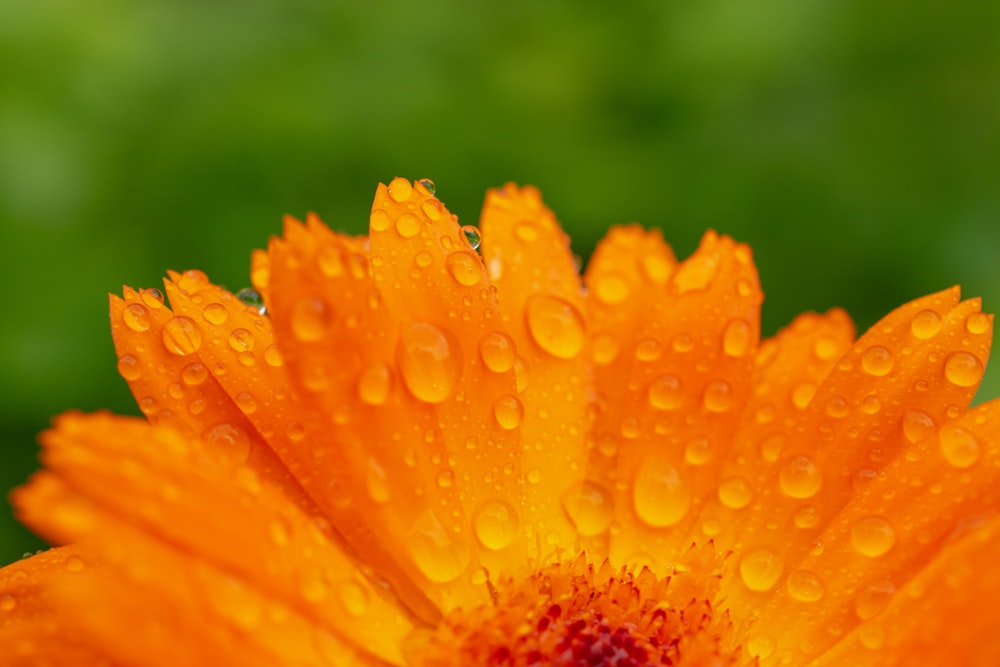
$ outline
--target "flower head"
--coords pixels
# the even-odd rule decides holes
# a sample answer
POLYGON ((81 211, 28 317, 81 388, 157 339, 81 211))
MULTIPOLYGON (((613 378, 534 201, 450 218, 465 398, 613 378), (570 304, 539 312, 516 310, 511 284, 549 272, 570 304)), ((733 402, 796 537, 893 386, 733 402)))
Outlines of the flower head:
POLYGON ((377 190, 368 237, 336 235, 314 218, 286 220, 283 237, 252 257, 252 289, 233 295, 197 271, 170 274, 164 290, 131 290, 110 299, 118 366, 146 419, 67 413, 42 437, 44 469, 12 497, 24 522, 61 547, 0 570, 0 653, 6 664, 215 665, 767 665, 995 664, 999 656, 996 560, 1000 555, 1000 403, 969 408, 988 355, 993 320, 954 288, 902 305, 858 340, 843 311, 803 315, 771 339, 759 340, 760 290, 749 247, 709 231, 694 256, 679 264, 659 233, 631 226, 611 230, 581 278, 563 233, 535 189, 509 185, 488 194, 479 229, 460 228, 426 181, 395 180, 377 190))

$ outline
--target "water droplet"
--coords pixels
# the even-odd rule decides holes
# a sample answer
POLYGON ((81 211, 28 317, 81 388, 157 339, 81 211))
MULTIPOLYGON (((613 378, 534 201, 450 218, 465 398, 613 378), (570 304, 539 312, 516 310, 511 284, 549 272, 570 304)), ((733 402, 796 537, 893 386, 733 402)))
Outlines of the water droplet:
POLYGON ((378 362, 369 366, 362 372, 358 382, 358 394, 362 401, 371 405, 381 405, 385 403, 389 396, 391 385, 391 371, 385 363, 378 362))
POLYGON ((367 613, 370 605, 370 595, 367 589, 360 583, 352 580, 348 580, 339 584, 337 591, 339 599, 345 611, 350 615, 356 617, 360 617, 367 613))
POLYGON ((763 634, 752 637, 747 644, 747 650, 752 657, 756 657, 762 660, 771 656, 775 649, 775 642, 770 636, 763 634))
POLYGON ((298 422, 291 422, 286 429, 286 436, 293 442, 300 442, 306 437, 306 431, 303 425, 298 422))
POLYGON ((884 518, 871 516, 859 520, 851 527, 851 539, 852 545, 857 552, 867 557, 878 557, 888 552, 895 543, 895 532, 889 523, 884 518))
POLYGON ((6 595, 0 596, 0 611, 5 612, 9 612, 15 609, 17 605, 17 601, 15 597, 8 594, 4 594, 6 595))
POLYGON ((419 219, 414 215, 410 213, 404 213, 397 218, 395 225, 396 231, 402 238, 407 239, 415 237, 419 233, 421 225, 419 219))
POLYGON ((389 216, 385 210, 380 208, 372 211, 370 218, 370 230, 373 232, 383 232, 388 229, 390 222, 389 216))
POLYGON ((469 245, 474 250, 478 250, 481 243, 481 237, 478 228, 472 225, 465 225, 460 228, 462 233, 469 245))
POLYGON ((619 346, 617 341, 610 333, 599 333, 593 338, 592 345, 592 355, 594 363, 601 365, 607 365, 613 362, 619 353, 619 346))
POLYGON ((936 311, 927 309, 921 311, 915 315, 911 322, 911 331, 914 336, 919 339, 924 340, 930 339, 940 332, 943 324, 942 318, 936 311))
POLYGON ((199 350, 203 341, 203 335, 201 330, 192 319, 182 316, 177 316, 168 321, 164 326, 162 332, 162 341, 166 349, 171 353, 182 356, 193 354, 199 350))
POLYGON ((453 487, 455 480, 454 474, 450 469, 446 469, 439 472, 436 479, 438 486, 443 489, 453 487))
POLYGON ((159 289, 153 288, 141 290, 140 295, 145 305, 154 310, 164 307, 164 298, 163 294, 159 289))
POLYGON ((817 508, 813 506, 805 506, 798 509, 795 513, 793 519, 796 527, 804 530, 812 528, 818 524, 819 518, 819 512, 817 508))
POLYGON ((975 355, 960 350, 948 356, 945 363, 945 375, 948 381, 959 387, 970 387, 976 385, 980 380, 983 374, 983 365, 975 355))
POLYGON ((704 398, 704 408, 710 412, 720 413, 728 411, 732 405, 733 397, 733 390, 730 384, 724 380, 718 379, 709 382, 705 387, 704 398))
POLYGON ((502 396, 496 400, 493 406, 493 413, 496 420, 502 429, 507 430, 511 430, 517 428, 520 424, 523 417, 524 409, 520 400, 513 396, 502 396))
POLYGON ((813 602, 817 601, 823 597, 825 590, 823 583, 819 576, 815 573, 808 570, 801 569, 791 572, 786 580, 786 587, 789 594, 792 598, 804 602, 813 602))
POLYGON ((774 433, 761 440, 759 444, 761 456, 766 461, 772 463, 777 460, 785 444, 787 437, 781 433, 774 433))
POLYGON ((128 328, 136 332, 143 332, 148 330, 151 326, 148 309, 144 305, 137 303, 130 303, 124 309, 122 315, 122 320, 128 328))
POLYGON ((970 314, 966 321, 966 329, 970 334, 979 335, 987 332, 990 327, 990 317, 982 312, 977 312, 970 314))
POLYGON ((685 446, 685 460, 691 465, 699 466, 704 465, 710 462, 712 453, 711 442, 708 438, 702 436, 694 438, 688 441, 685 446))
POLYGON ((377 504, 383 504, 388 503, 391 498, 391 485, 384 467, 377 462, 374 458, 369 458, 366 473, 366 485, 368 493, 373 502, 377 504))
POLYGON ((782 465, 779 476, 779 482, 782 492, 791 497, 800 499, 812 497, 818 493, 822 484, 822 475, 812 460, 808 456, 800 455, 791 458, 782 465))
MULTIPOLYGON (((443 205, 438 201, 433 199, 425 200, 421 205, 421 209, 425 216, 432 221, 437 221, 441 219, 444 213, 443 205)), ((442 237, 442 240, 447 238, 450 243, 451 237, 442 237)), ((449 246, 445 246, 442 242, 442 246, 449 250, 449 246)))
POLYGON ((471 287, 477 285, 481 280, 483 273, 483 266, 478 256, 472 253, 465 251, 458 251, 448 255, 445 261, 447 269, 455 281, 461 285, 467 287, 471 287))
POLYGON ((813 354, 819 359, 823 361, 832 361, 838 352, 838 347, 836 341, 826 337, 816 340, 813 346, 813 354))
POLYGON ((694 341, 691 335, 684 333, 676 335, 672 343, 673 350, 680 353, 690 352, 694 346, 694 341))
POLYGON ((881 405, 881 401, 876 395, 870 394, 865 397, 862 402, 862 410, 868 414, 874 414, 880 411, 881 405))
POLYGON ((267 347, 264 354, 265 362, 270 366, 275 367, 279 367, 283 366, 284 362, 279 349, 275 343, 267 347))
POLYGON ((667 374, 658 378, 651 383, 648 396, 649 402, 654 408, 662 410, 672 410, 680 407, 683 400, 682 384, 680 379, 675 375, 667 374))
POLYGON ((687 513, 691 500, 691 491, 679 471, 668 461, 654 454, 646 459, 639 467, 633 485, 633 504, 638 518, 648 525, 655 527, 671 526, 679 522, 687 513))
POLYGON ((659 254, 647 253, 642 256, 641 261, 642 270, 648 281, 656 285, 662 285, 666 283, 669 278, 672 271, 672 264, 668 259, 659 254))
POLYGON ((473 526, 476 537, 485 548, 492 550, 501 550, 512 544, 517 535, 518 525, 518 518, 514 509, 506 502, 499 500, 488 500, 474 513, 473 526))
POLYGON ((801 410, 805 409, 809 404, 816 392, 816 386, 810 383, 800 383, 793 389, 791 397, 793 405, 797 408, 801 410))
POLYGON ((861 644, 866 648, 870 650, 879 650, 884 644, 885 634, 883 629, 879 626, 875 625, 863 625, 858 630, 858 634, 861 644))
POLYGON ((238 328, 232 331, 228 339, 229 344, 232 349, 237 352, 247 352, 253 349, 255 339, 253 335, 248 329, 238 328))
POLYGON ((513 368, 516 360, 516 348, 514 342, 507 334, 495 331, 487 334, 480 339, 479 346, 480 356, 486 368, 495 373, 505 373, 513 368))
POLYGON ((933 433, 935 426, 934 420, 926 413, 922 411, 909 409, 904 412, 902 420, 902 426, 905 437, 912 443, 916 443, 931 435, 933 433))
POLYGON ((429 179, 425 178, 419 180, 418 183, 427 194, 431 195, 435 195, 436 191, 436 187, 433 181, 429 179))
POLYGON ((638 360, 648 362, 654 361, 662 355, 662 347, 659 340, 648 337, 640 340, 636 347, 635 355, 638 360))
POLYGON ((752 337, 752 330, 750 324, 744 320, 740 319, 734 319, 729 321, 724 330, 722 336, 723 350, 726 355, 738 358, 747 354, 750 350, 753 342, 752 337))
POLYGON ((333 318, 332 310, 325 300, 312 296, 299 299, 293 309, 291 320, 292 331, 297 338, 304 342, 314 342, 323 338, 333 318))
POLYGON ((463 541, 454 541, 431 510, 425 510, 418 519, 408 538, 406 551, 425 578, 434 583, 447 583, 455 580, 464 572, 470 561, 471 553, 469 546, 463 541))
POLYGON ((328 593, 329 587, 323 572, 318 566, 311 565, 300 568, 299 581, 299 592, 306 601, 313 604, 317 604, 323 601, 326 597, 328 593))
POLYGON ((970 467, 980 459, 981 449, 978 441, 973 434, 961 427, 951 424, 947 424, 941 428, 939 435, 941 451, 948 463, 957 468, 962 469, 970 467))
POLYGON ((529 375, 526 363, 520 356, 515 359, 514 367, 517 393, 521 394, 525 391, 528 385, 529 375))
POLYGON ((388 186, 388 193, 391 199, 398 203, 403 203, 410 199, 413 190, 412 185, 409 180, 397 177, 392 180, 388 186))
POLYGON ((889 603, 895 593, 895 587, 888 580, 881 580, 870 584, 860 590, 854 602, 854 610, 860 620, 868 620, 878 615, 889 603))
POLYGON ((625 278, 617 274, 607 274, 596 278, 592 288, 597 299, 602 302, 609 305, 616 305, 622 303, 628 298, 630 291, 629 285, 625 278))
POLYGON ((236 298, 242 303, 247 306, 257 310, 258 314, 266 314, 266 309, 262 295, 254 288, 248 287, 240 290, 235 294, 236 298))
POLYGON ((744 584, 753 592, 764 592, 773 588, 781 576, 783 569, 783 561, 774 551, 766 547, 757 547, 746 552, 740 562, 739 571, 744 584))
POLYGON ((214 302, 209 304, 204 308, 203 313, 204 318, 211 324, 216 325, 222 325, 228 318, 228 310, 220 303, 214 302))
POLYGON ((117 365, 117 369, 120 375, 126 380, 131 382, 137 380, 141 377, 141 365, 138 359, 134 355, 126 354, 119 358, 117 365))
POLYGON ((246 431, 239 427, 229 423, 220 423, 205 430, 201 438, 212 447, 214 451, 222 455, 224 459, 232 463, 245 463, 249 458, 252 446, 250 438, 246 431))
POLYGON ((404 382, 411 394, 419 400, 429 403, 441 403, 450 397, 460 378, 462 371, 462 361, 461 348, 452 334, 429 323, 413 323, 407 327, 400 338, 397 349, 397 359, 404 382))
MULTIPOLYGON (((567 516, 574 526, 579 534, 586 537, 599 535, 605 532, 609 527, 613 518, 613 499, 608 490, 597 482, 586 480, 572 485, 561 495, 561 504, 567 516)), ((528 475, 529 483, 532 479, 532 473, 537 471, 529 471, 528 475)))
POLYGON ((244 391, 237 394, 235 398, 237 405, 244 414, 251 414, 255 412, 257 408, 257 404, 256 399, 252 393, 244 391))
POLYGON ((585 321, 574 305, 558 297, 547 295, 536 295, 529 299, 526 306, 527 325, 533 339, 541 349, 553 356, 562 359, 571 359, 577 356, 584 346, 585 338, 585 321))
POLYGON ((711 284, 718 272, 720 264, 720 258, 716 253, 706 252, 701 252, 690 257, 679 265, 673 276, 673 282, 679 295, 687 292, 706 290, 711 284))
POLYGON ((717 493, 719 499, 722 504, 731 509, 740 509, 747 506, 750 502, 752 498, 752 489, 748 481, 743 477, 738 476, 728 478, 722 481, 718 488, 717 493))
POLYGON ((894 365, 894 360, 891 353, 886 347, 875 345, 868 348, 863 355, 861 362, 863 370, 867 373, 873 376, 880 377, 887 375, 892 369, 894 365))

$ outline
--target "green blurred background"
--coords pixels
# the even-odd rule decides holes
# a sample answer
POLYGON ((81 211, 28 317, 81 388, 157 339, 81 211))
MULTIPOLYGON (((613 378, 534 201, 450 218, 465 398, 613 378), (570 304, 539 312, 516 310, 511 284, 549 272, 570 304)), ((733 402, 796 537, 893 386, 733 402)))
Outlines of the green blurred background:
MULTIPOLYGON (((198 267, 233 290, 247 285, 248 253, 280 229, 280 216, 314 210, 336 228, 362 231, 376 183, 400 175, 433 178, 444 201, 467 223, 476 221, 485 188, 513 180, 537 185, 573 236, 575 250, 586 257, 607 224, 634 221, 663 228, 681 257, 691 253, 705 227, 717 228, 753 245, 765 289, 764 328, 770 334, 800 311, 845 306, 862 329, 907 299, 957 283, 993 310, 1000 308, 1000 8, 994 0, 942 3, 823 0, 703 0, 695 3, 507 2, 348 2, 167 0, 0 0, 0 281, 5 288, 0 344, 0 491, 22 482, 36 465, 35 434, 65 408, 137 413, 116 368, 108 330, 106 294, 124 285, 156 286, 165 270, 198 267)), ((0 563, 41 546, 1 510, 0 563)), ((1000 371, 994 368, 980 397, 1000 395, 1000 371)))

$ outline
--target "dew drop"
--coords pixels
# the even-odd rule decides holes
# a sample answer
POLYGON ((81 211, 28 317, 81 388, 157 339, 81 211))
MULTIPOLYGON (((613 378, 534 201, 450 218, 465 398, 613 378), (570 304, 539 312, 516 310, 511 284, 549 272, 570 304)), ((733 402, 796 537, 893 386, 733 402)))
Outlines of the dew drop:
POLYGON ((301 342, 314 342, 323 338, 333 318, 332 310, 325 300, 310 296, 299 299, 293 308, 291 319, 292 332, 301 342))
POLYGON ((653 381, 650 385, 648 395, 648 400, 652 407, 662 410, 672 410, 680 407, 683 400, 682 384, 680 379, 676 375, 666 374, 653 381))
POLYGON ((966 330, 973 335, 979 335, 987 332, 990 327, 990 317, 982 312, 977 312, 970 314, 966 321, 966 330))
POLYGON ((429 323, 413 323, 406 328, 399 340, 397 348, 397 359, 404 382, 409 391, 419 400, 429 403, 440 403, 449 398, 457 385, 462 372, 462 358, 460 346, 452 334, 429 323))
MULTIPOLYGON (((608 529, 613 519, 613 499, 608 490, 597 482, 586 480, 572 485, 561 495, 561 504, 565 513, 580 535, 587 537, 600 535, 608 529)), ((534 471, 530 471, 528 477, 530 483, 534 471)))
MULTIPOLYGON (((443 206, 439 201, 432 199, 428 199, 421 204, 421 210, 428 219, 432 221, 437 221, 441 219, 443 215, 443 206)), ((446 238, 451 242, 451 237, 442 237, 442 239, 446 238)))
POLYGON ((458 578, 469 564, 471 553, 469 546, 462 541, 456 541, 451 537, 431 510, 425 510, 420 516, 408 537, 406 550, 423 576, 433 583, 448 583, 458 578))
POLYGON ((973 466, 980 458, 981 449, 978 441, 973 434, 963 428, 948 423, 940 429, 939 437, 941 450, 947 462, 956 468, 963 469, 973 466))
POLYGON ((712 453, 711 442, 708 438, 701 436, 692 439, 687 442, 685 446, 685 460, 691 465, 699 466, 704 465, 710 462, 712 453))
POLYGON ((418 183, 427 194, 431 195, 435 195, 436 191, 436 187, 434 183, 431 179, 424 178, 419 180, 418 183))
POLYGON ((884 645, 885 635, 884 631, 881 627, 874 625, 862 625, 858 630, 858 634, 861 644, 866 648, 870 650, 878 650, 884 645))
POLYGON ((524 410, 522 402, 514 396, 506 395, 499 398, 494 402, 493 409, 494 417, 501 428, 505 430, 512 430, 520 426, 523 416, 524 410))
POLYGON ((619 351, 619 345, 617 341, 610 333, 598 333, 593 339, 592 344, 592 354, 594 363, 601 365, 607 365, 613 362, 617 358, 619 351))
POLYGON ((847 416, 850 412, 850 407, 848 401, 842 396, 837 395, 830 398, 827 403, 826 407, 826 411, 829 416, 837 419, 841 419, 847 416))
POLYGON ((392 180, 388 186, 388 193, 391 199, 398 203, 403 203, 410 199, 413 190, 412 185, 409 180, 397 177, 392 180))
POLYGON ((481 243, 481 237, 478 228, 472 225, 465 225, 461 227, 461 231, 469 246, 474 250, 478 250, 481 243))
POLYGON ((770 636, 763 634, 752 637, 747 644, 747 650, 752 657, 756 657, 762 660, 771 656, 775 649, 775 642, 770 636))
POLYGON ((439 472, 436 479, 438 487, 444 489, 454 487, 455 478, 454 474, 450 469, 446 469, 439 472))
POLYGON ((680 353, 690 352, 694 346, 694 341, 691 335, 684 333, 676 335, 672 343, 673 350, 680 353))
POLYGON ((816 386, 810 383, 800 383, 792 389, 791 399, 794 406, 803 411, 809 404, 816 392, 816 386))
POLYGON ((774 551, 766 547, 758 547, 750 550, 745 553, 739 564, 740 575, 747 588, 755 592, 764 592, 773 588, 778 581, 783 571, 783 561, 774 551))
POLYGON ((815 341, 813 345, 813 353, 816 358, 822 361, 832 361, 838 352, 838 347, 835 341, 829 338, 824 337, 815 341))
POLYGON ((822 484, 822 475, 812 460, 808 456, 800 455, 791 458, 782 465, 779 475, 779 482, 781 490, 787 495, 794 498, 809 498, 817 494, 822 484))
POLYGON ((759 446, 762 458, 769 463, 774 463, 778 458, 785 444, 787 439, 785 435, 781 433, 774 433, 760 440, 759 446))
POLYGON ((732 319, 723 330, 722 339, 723 350, 726 355, 737 358, 745 356, 751 350, 752 340, 752 330, 750 324, 744 320, 740 319, 732 319))
POLYGON ((306 601, 312 604, 317 604, 323 601, 330 590, 322 570, 317 566, 308 566, 301 568, 299 576, 299 592, 306 601))
POLYGON ((862 401, 862 410, 867 414, 875 414, 879 412, 881 408, 881 402, 877 395, 869 394, 862 401))
POLYGON ((374 232, 383 232, 388 229, 390 222, 389 216, 385 210, 380 208, 372 211, 370 218, 370 229, 374 232))
POLYGON ((377 362, 367 367, 362 373, 358 382, 358 394, 362 401, 370 405, 381 405, 385 403, 389 396, 391 385, 391 373, 389 368, 385 363, 377 362))
POLYGON ((236 298, 242 303, 247 306, 255 309, 261 315, 266 314, 266 309, 262 295, 254 288, 248 287, 240 290, 235 294, 236 298))
POLYGON ((925 412, 918 410, 907 409, 904 413, 902 420, 903 433, 909 442, 916 443, 928 437, 934 432, 935 424, 933 419, 925 412))
POLYGON ((384 467, 379 464, 374 458, 369 458, 366 473, 366 486, 369 496, 375 503, 380 505, 388 503, 391 498, 391 485, 384 467))
POLYGON ((228 339, 228 343, 233 350, 237 352, 248 352, 253 349, 255 341, 253 334, 248 329, 238 328, 232 331, 228 339))
POLYGON ((512 544, 517 535, 518 525, 518 518, 514 509, 506 502, 499 500, 488 500, 473 515, 473 526, 476 537, 485 548, 492 550, 501 550, 512 544))
POLYGON ((585 325, 583 317, 573 305, 561 298, 549 295, 536 295, 529 299, 526 306, 526 315, 527 325, 533 339, 542 350, 557 358, 564 359, 571 359, 577 356, 584 346, 585 338, 585 325))
POLYGON ((819 519, 819 512, 817 508, 813 506, 804 506, 797 510, 792 518, 797 528, 805 530, 815 527, 818 523, 819 519))
POLYGON ((617 274, 607 274, 596 278, 592 288, 597 299, 603 303, 610 305, 616 305, 622 303, 628 298, 630 291, 628 283, 623 277, 617 274))
POLYGON ((337 588, 338 597, 345 611, 350 615, 356 617, 360 617, 367 613, 370 605, 370 595, 367 589, 359 583, 353 580, 349 580, 339 584, 337 588))
POLYGON ((732 405, 733 397, 733 390, 730 384, 724 380, 718 379, 709 382, 705 387, 704 396, 704 408, 710 412, 720 413, 728 411, 732 405))
POLYGON ((870 375, 877 377, 881 377, 887 375, 892 369, 894 365, 894 360, 891 353, 886 347, 875 345, 868 348, 862 356, 861 364, 864 371, 870 375))
POLYGON ((409 239, 414 237, 420 232, 420 221, 416 216, 410 213, 404 213, 397 218, 395 225, 396 232, 404 239, 409 239))
POLYGON ((930 339, 939 333, 942 327, 943 323, 941 316, 934 310, 925 309, 916 314, 911 322, 911 331, 914 336, 919 339, 924 340, 930 339))
POLYGON ((265 349, 264 356, 264 360, 269 366, 276 367, 280 367, 284 365, 283 358, 276 344, 272 344, 265 349))
POLYGON ((495 331, 487 334, 480 339, 479 346, 480 356, 486 368, 495 373, 505 373, 513 368, 516 360, 516 348, 513 340, 507 334, 495 331))
POLYGON ((220 423, 205 430, 202 436, 203 441, 212 446, 213 450, 219 453, 228 461, 232 463, 245 463, 249 458, 251 451, 251 440, 246 431, 239 427, 228 423, 220 423))
POLYGON ((895 587, 887 579, 869 584, 860 591, 854 601, 854 610, 859 619, 863 621, 868 620, 878 615, 889 603, 895 592, 895 587))
POLYGON ((948 356, 945 363, 945 376, 949 382, 960 387, 970 387, 979 382, 983 374, 983 366, 978 357, 968 352, 958 351, 948 356))
POLYGON ((666 283, 669 278, 672 271, 672 264, 666 258, 659 254, 649 253, 642 255, 641 266, 644 274, 648 281, 655 285, 662 285, 666 283))
POLYGON ((214 302, 209 304, 204 308, 203 313, 205 320, 214 325, 222 325, 228 318, 228 310, 220 303, 214 302))
POLYGON ((635 355, 638 360, 648 362, 654 361, 662 355, 662 347, 659 340, 648 337, 640 340, 636 347, 635 355))
POLYGON ((0 597, 0 612, 9 612, 13 610, 17 607, 17 601, 14 595, 6 594, 0 597))
POLYGON ((177 316, 168 321, 164 326, 162 332, 162 341, 166 349, 175 355, 184 356, 193 354, 199 350, 203 341, 203 335, 201 330, 192 319, 182 316, 177 316))
POLYGON ((718 498, 722 504, 731 509, 737 510, 747 506, 750 502, 752 498, 752 489, 746 478, 739 476, 724 479, 720 484, 717 491, 718 498))
POLYGON ((795 599, 804 602, 814 602, 819 600, 823 597, 825 590, 824 584, 817 574, 809 570, 800 569, 791 572, 786 580, 786 588, 790 596, 795 599))
POLYGON ((124 309, 122 315, 122 319, 126 326, 133 331, 138 332, 143 332, 148 330, 151 326, 148 309, 144 305, 137 303, 130 303, 124 309))
POLYGON ((80 572, 85 569, 85 565, 82 559, 78 555, 73 555, 68 558, 64 564, 64 569, 68 572, 80 572))
POLYGON ((647 458, 639 467, 633 483, 633 504, 638 518, 648 525, 655 527, 666 527, 678 523, 687 513, 691 500, 691 491, 679 471, 665 459, 655 455, 647 458))
POLYGON ((131 382, 137 380, 141 377, 141 366, 139 361, 134 355, 126 354, 119 358, 117 365, 117 369, 120 375, 126 380, 131 382))
POLYGON ((469 287, 475 286, 480 282, 483 272, 483 266, 478 256, 466 251, 457 251, 448 255, 445 261, 446 266, 453 279, 462 286, 469 287))
POLYGON ((162 308, 164 304, 164 298, 163 293, 158 289, 154 288, 150 288, 141 291, 140 295, 145 305, 154 310, 162 308))
POLYGON ((244 391, 236 395, 235 400, 237 405, 244 414, 251 414, 255 412, 257 408, 257 404, 256 399, 252 393, 244 391))
POLYGON ((851 543, 855 550, 862 555, 873 558, 883 555, 889 551, 895 542, 895 532, 889 523, 884 518, 871 516, 859 520, 851 527, 851 543))

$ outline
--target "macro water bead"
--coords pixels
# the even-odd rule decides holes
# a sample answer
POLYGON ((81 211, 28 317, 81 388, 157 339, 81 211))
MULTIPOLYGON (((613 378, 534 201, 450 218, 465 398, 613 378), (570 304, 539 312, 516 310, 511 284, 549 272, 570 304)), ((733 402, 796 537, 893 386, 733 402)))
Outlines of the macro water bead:
POLYGON ((575 667, 1000 664, 1000 514, 1000 402, 970 406, 989 357, 993 319, 954 287, 904 304, 858 338, 844 311, 802 314, 771 338, 760 338, 761 289, 749 247, 710 231, 692 256, 679 262, 659 232, 632 225, 612 228, 581 274, 566 237, 536 189, 510 184, 488 193, 480 221, 462 226, 437 197, 433 181, 397 179, 377 188, 367 237, 334 233, 314 216, 285 220, 283 235, 251 255, 251 287, 232 294, 196 270, 168 274, 162 290, 126 288, 109 302, 118 373, 129 384, 144 418, 66 413, 41 437, 43 468, 11 496, 20 519, 57 547, 0 569, 0 663, 7 665, 287 665, 575 667))

